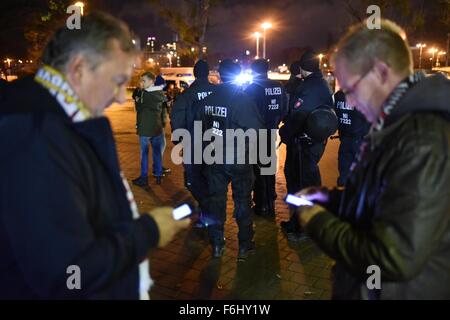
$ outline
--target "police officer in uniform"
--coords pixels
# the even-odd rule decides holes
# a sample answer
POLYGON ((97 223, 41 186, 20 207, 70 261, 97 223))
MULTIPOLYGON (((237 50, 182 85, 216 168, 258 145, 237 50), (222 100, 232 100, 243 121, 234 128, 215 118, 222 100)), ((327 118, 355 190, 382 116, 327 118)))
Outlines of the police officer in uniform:
POLYGON ((347 178, 350 171, 350 167, 357 155, 361 143, 364 137, 369 132, 370 124, 365 118, 354 106, 349 105, 346 101, 345 94, 340 90, 334 94, 334 103, 335 111, 339 119, 339 123, 338 127, 340 143, 338 157, 338 164, 339 176, 337 182, 337 186, 344 186, 347 178))
MULTIPOLYGON (((187 129, 193 138, 193 133, 195 114, 193 108, 193 104, 204 99, 214 91, 216 86, 212 84, 208 81, 209 69, 209 65, 204 60, 199 60, 194 67, 194 75, 196 79, 189 88, 176 98, 170 117, 172 132, 177 129, 187 129)), ((204 209, 204 202, 206 197, 207 187, 207 180, 202 169, 203 164, 194 164, 192 156, 190 163, 184 163, 184 173, 185 185, 191 193, 194 198, 198 203, 201 211, 199 221, 195 226, 202 227, 202 221, 204 209)))
MULTIPOLYGON (((285 123, 280 132, 281 139, 286 145, 286 158, 284 170, 287 184, 287 189, 288 193, 294 193, 308 186, 321 186, 321 178, 318 164, 324 152, 326 141, 315 141, 307 137, 303 138, 299 138, 299 134, 303 133, 305 129, 300 126, 310 113, 321 105, 333 106, 332 93, 320 69, 318 56, 312 50, 307 50, 302 56, 299 62, 300 70, 303 80, 295 91, 292 105, 285 123), (301 152, 298 152, 298 148, 301 148, 301 152)), ((296 218, 293 215, 290 220, 281 223, 282 229, 291 235, 292 240, 296 239, 300 232, 296 218)), ((295 212, 291 210, 292 214, 295 212)))
MULTIPOLYGON (((275 152, 276 133, 272 133, 272 130, 278 130, 279 123, 286 116, 287 112, 286 94, 284 88, 280 82, 268 79, 267 73, 269 68, 267 61, 263 59, 259 59, 253 62, 251 68, 254 75, 253 82, 246 88, 245 92, 251 96, 255 102, 260 113, 263 118, 267 134, 267 155, 271 157, 271 151, 275 152)), ((275 182, 275 173, 270 175, 261 175, 260 166, 269 166, 270 164, 265 165, 260 163, 254 166, 255 179, 255 183, 253 191, 254 211, 257 215, 268 217, 275 217, 275 211, 274 200, 276 199, 275 182)))
MULTIPOLYGON (((240 67, 228 59, 222 61, 219 67, 219 73, 223 83, 218 85, 214 93, 197 103, 198 119, 202 121, 203 130, 212 132, 212 143, 208 147, 212 145, 215 153, 223 152, 222 163, 214 163, 206 167, 208 183, 208 195, 206 203, 208 216, 213 223, 209 224, 208 231, 213 250, 213 257, 219 257, 223 255, 225 245, 224 232, 224 225, 226 218, 226 207, 228 186, 231 182, 234 204, 234 215, 239 229, 238 233, 239 247, 238 259, 245 259, 254 248, 253 237, 254 233, 251 212, 251 193, 254 179, 252 165, 247 161, 239 165, 237 161, 238 156, 235 141, 227 141, 228 134, 226 129, 241 129, 245 131, 249 129, 260 130, 263 126, 263 121, 253 101, 241 88, 233 83, 234 78, 240 73, 240 67), (234 150, 231 163, 225 159, 230 147, 234 150)), ((250 143, 244 143, 246 159, 248 155, 250 143)))

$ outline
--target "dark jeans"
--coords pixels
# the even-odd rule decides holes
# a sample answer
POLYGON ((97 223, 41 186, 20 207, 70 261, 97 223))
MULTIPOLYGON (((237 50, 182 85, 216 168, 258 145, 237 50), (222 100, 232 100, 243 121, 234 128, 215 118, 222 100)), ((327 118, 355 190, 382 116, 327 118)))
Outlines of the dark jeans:
POLYGON ((153 173, 157 176, 162 176, 162 147, 163 143, 164 133, 161 134, 161 135, 149 137, 143 136, 139 136, 140 145, 141 171, 141 176, 144 177, 148 176, 148 163, 149 143, 152 147, 153 169, 153 173))
POLYGON ((226 218, 226 209, 228 185, 231 182, 233 200, 234 202, 234 215, 239 229, 238 233, 239 245, 244 246, 252 240, 254 233, 251 212, 251 194, 253 183, 253 171, 251 165, 211 165, 206 168, 207 172, 208 188, 209 192, 206 203, 208 217, 215 222, 208 227, 209 238, 213 245, 224 245, 224 225, 226 218))
POLYGON ((338 186, 343 186, 348 177, 350 171, 350 167, 359 151, 360 145, 363 140, 363 138, 342 137, 340 140, 340 145, 338 155, 338 164, 339 176, 337 182, 338 186))

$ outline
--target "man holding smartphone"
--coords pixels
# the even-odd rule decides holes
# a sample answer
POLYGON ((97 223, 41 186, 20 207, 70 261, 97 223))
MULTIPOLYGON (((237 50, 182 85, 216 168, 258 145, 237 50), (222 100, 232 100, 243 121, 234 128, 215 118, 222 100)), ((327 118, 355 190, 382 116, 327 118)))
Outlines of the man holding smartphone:
POLYGON ((404 31, 392 22, 383 19, 380 29, 369 30, 365 23, 354 26, 340 42, 334 57, 335 72, 341 87, 351 105, 355 105, 372 125, 371 131, 364 141, 355 166, 351 170, 343 191, 312 188, 303 190, 296 195, 321 202, 322 206, 303 206, 298 209, 299 221, 306 231, 326 253, 336 260, 333 279, 333 297, 337 299, 450 299, 450 81, 441 75, 426 77, 421 73, 413 73, 412 55, 404 31), (368 286, 369 267, 379 267, 381 286, 368 286))
POLYGON ((70 30, 63 26, 53 35, 42 57, 43 65, 34 77, 16 81, 6 87, 0 115, 0 151, 0 299, 149 299, 148 292, 152 282, 149 273, 148 256, 149 248, 166 245, 178 231, 189 226, 189 220, 174 221, 171 208, 158 208, 140 215, 128 183, 120 169, 113 134, 108 120, 103 115, 103 110, 114 102, 123 103, 126 98, 126 86, 130 78, 137 53, 132 43, 131 33, 124 23, 106 14, 94 13, 81 17, 81 30, 70 30), (70 270, 79 270, 79 288, 69 287, 70 270))

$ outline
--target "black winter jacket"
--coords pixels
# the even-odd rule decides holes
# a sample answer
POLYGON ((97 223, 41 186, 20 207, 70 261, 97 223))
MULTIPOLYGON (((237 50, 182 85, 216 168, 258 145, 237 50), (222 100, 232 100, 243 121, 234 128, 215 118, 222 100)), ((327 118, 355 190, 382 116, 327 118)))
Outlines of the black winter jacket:
POLYGON ((347 182, 339 203, 330 206, 328 211, 317 214, 307 226, 307 231, 325 252, 336 260, 334 292, 336 298, 425 299, 450 299, 450 81, 439 75, 424 79, 410 89, 398 103, 386 119, 384 129, 368 136, 366 150, 347 182), (366 269, 373 264, 379 266, 381 271, 381 291, 367 290, 366 282, 370 275, 366 269))
POLYGON ((111 126, 105 117, 77 123, 72 123, 54 98, 31 78, 14 83, 6 92, 6 98, 0 106, 0 299, 139 299, 139 282, 138 265, 147 255, 149 248, 157 244, 159 236, 157 227, 153 219, 146 214, 134 221, 121 176, 111 126), (66 272, 71 265, 79 266, 81 273, 81 290, 68 290, 66 282, 70 275, 66 272))

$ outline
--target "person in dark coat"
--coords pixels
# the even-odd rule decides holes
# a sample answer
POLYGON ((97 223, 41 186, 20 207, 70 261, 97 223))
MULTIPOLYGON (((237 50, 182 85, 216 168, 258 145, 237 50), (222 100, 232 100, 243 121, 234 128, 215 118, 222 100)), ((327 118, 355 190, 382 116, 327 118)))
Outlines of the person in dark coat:
POLYGON ((339 176, 337 180, 337 186, 344 186, 350 170, 351 165, 354 161, 359 150, 364 137, 366 136, 370 128, 370 124, 364 117, 355 107, 348 104, 344 93, 340 90, 334 94, 334 108, 339 120, 338 130, 340 143, 338 154, 338 166, 339 176))
POLYGON ((298 215, 301 225, 321 249, 336 261, 333 271, 333 299, 381 299, 398 300, 435 299, 450 300, 450 93, 450 81, 441 75, 427 77, 421 72, 414 73, 412 54, 404 30, 391 21, 381 20, 379 29, 368 29, 365 22, 352 27, 339 43, 333 60, 338 81, 350 105, 354 105, 372 125, 371 131, 362 144, 358 159, 345 184, 344 190, 308 188, 296 194, 319 203, 313 206, 298 208, 298 215))
MULTIPOLYGON (((319 57, 312 51, 308 49, 302 56, 299 62, 300 72, 303 79, 300 85, 297 87, 293 96, 291 108, 289 116, 286 120, 284 125, 280 130, 280 135, 282 140, 286 145, 286 156, 284 172, 286 179, 288 193, 294 193, 308 186, 321 186, 321 178, 318 164, 325 150, 326 141, 316 141, 305 135, 305 129, 303 125, 309 113, 321 106, 325 105, 333 107, 332 94, 327 83, 324 78, 319 66, 319 57)), ((304 232, 300 229, 295 216, 293 208, 291 208, 291 217, 289 221, 281 222, 281 226, 288 235, 288 239, 297 241, 303 239, 304 232)))
POLYGON ((0 110, 0 240, 0 299, 148 299, 151 282, 148 258, 150 248, 167 244, 177 231, 188 226, 188 221, 175 221, 172 217, 172 208, 156 208, 149 213, 140 214, 128 183, 120 168, 110 123, 102 114, 104 109, 114 102, 123 103, 126 99, 126 86, 130 79, 136 55, 130 31, 123 22, 103 13, 95 13, 81 17, 82 30, 69 30, 65 25, 58 30, 50 41, 42 57, 43 65, 34 76, 14 82, 8 90, 0 110))
POLYGON ((162 157, 162 153, 165 143, 164 130, 166 118, 166 103, 167 99, 162 90, 162 86, 155 86, 155 75, 150 72, 145 72, 141 77, 141 88, 135 98, 135 103, 137 115, 137 133, 139 137, 140 148, 141 172, 139 177, 132 180, 133 184, 140 186, 146 186, 148 183, 148 161, 149 145, 151 144, 152 148, 153 168, 153 174, 156 178, 156 183, 161 185, 161 179, 163 176, 162 157))
POLYGON ((206 166, 208 185, 208 194, 205 202, 208 217, 213 221, 208 227, 208 232, 213 251, 213 257, 219 258, 223 255, 225 247, 224 231, 226 216, 228 186, 231 182, 234 205, 234 214, 238 227, 238 236, 239 244, 238 259, 244 260, 253 251, 255 246, 253 240, 254 232, 251 211, 251 193, 254 179, 252 165, 249 160, 252 152, 250 142, 244 142, 238 145, 232 135, 237 131, 254 131, 255 135, 257 131, 263 127, 263 120, 253 100, 238 86, 232 83, 240 72, 240 66, 227 59, 221 62, 219 69, 222 84, 218 85, 215 91, 204 99, 196 102, 196 119, 200 121, 205 132, 211 132, 214 140, 204 148, 214 149, 215 157, 210 165, 206 166))
MULTIPOLYGON (((194 134, 194 124, 195 118, 194 103, 203 100, 214 92, 216 86, 210 83, 208 79, 209 73, 209 66, 207 62, 203 60, 198 60, 194 67, 194 75, 196 79, 191 86, 176 98, 172 111, 170 115, 172 132, 181 129, 188 130, 192 137, 194 134)), ((183 163, 184 169, 184 179, 185 185, 199 205, 200 210, 199 214, 199 218, 195 226, 198 227, 203 227, 207 225, 206 221, 207 217, 204 216, 206 212, 205 201, 207 194, 207 180, 203 163, 194 163, 192 156, 188 161, 183 163)))
MULTIPOLYGON (((267 133, 266 138, 267 142, 266 147, 268 157, 271 158, 273 163, 259 163, 254 165, 255 181, 253 192, 254 210, 255 214, 266 217, 275 217, 275 200, 277 196, 275 189, 276 157, 275 143, 279 124, 287 114, 287 107, 286 94, 283 87, 280 82, 268 79, 268 74, 269 66, 266 60, 262 59, 258 59, 252 63, 252 73, 254 74, 252 83, 244 90, 248 95, 252 97, 260 113, 264 120, 264 125, 267 133), (272 174, 262 174, 261 167, 270 167, 272 164, 274 169, 272 174)), ((258 142, 259 147, 261 142, 258 142)))

